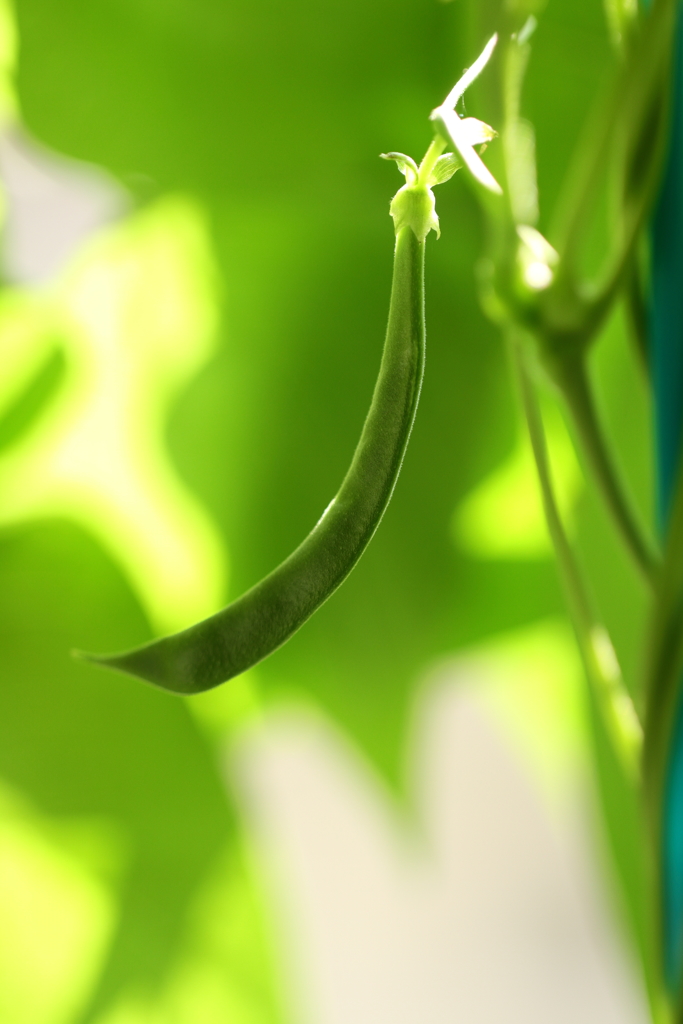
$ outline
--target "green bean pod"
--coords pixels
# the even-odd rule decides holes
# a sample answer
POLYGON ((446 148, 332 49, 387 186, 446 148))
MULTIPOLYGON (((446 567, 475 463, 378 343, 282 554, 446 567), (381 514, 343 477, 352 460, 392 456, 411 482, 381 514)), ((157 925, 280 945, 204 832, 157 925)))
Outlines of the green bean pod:
POLYGON ((104 656, 81 654, 87 661, 142 678, 165 690, 187 695, 208 690, 251 668, 283 645, 338 588, 362 555, 379 524, 393 492, 411 432, 421 388, 425 354, 424 289, 424 244, 409 226, 403 226, 397 233, 388 326, 379 373, 370 407, 353 459, 339 490, 313 529, 297 549, 266 577, 218 613, 189 628, 123 653, 104 656))

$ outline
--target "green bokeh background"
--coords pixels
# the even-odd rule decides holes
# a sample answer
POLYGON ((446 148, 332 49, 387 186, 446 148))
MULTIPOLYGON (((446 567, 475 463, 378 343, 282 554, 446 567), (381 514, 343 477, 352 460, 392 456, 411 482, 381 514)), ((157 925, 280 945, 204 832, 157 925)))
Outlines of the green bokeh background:
MULTIPOLYGON (((460 504, 512 455, 521 427, 502 339, 479 309, 474 269, 486 239, 480 212, 461 173, 438 191, 442 236, 427 243, 428 354, 422 402, 396 495, 371 546, 346 584, 290 642, 229 693, 200 698, 196 706, 69 659, 71 647, 103 651, 131 646, 154 634, 144 602, 110 550, 75 515, 20 517, 0 533, 0 765, 6 850, 33 849, 37 864, 18 881, 16 919, 31 918, 23 947, 14 938, 0 954, 0 1017, 16 1024, 126 1024, 159 1019, 256 1024, 281 1020, 266 907, 221 766, 222 746, 248 715, 288 697, 313 701, 338 723, 400 792, 405 738, 416 687, 428 665, 461 649, 564 613, 554 562, 546 551, 481 558, 457 540, 452 521, 460 504), (41 969, 47 979, 54 933, 74 917, 82 922, 66 964, 41 1003, 32 990, 41 969)), ((237 595, 287 555, 316 521, 340 482, 358 437, 378 366, 388 302, 393 236, 387 204, 400 183, 393 166, 376 159, 380 151, 401 150, 420 158, 430 139, 427 117, 499 22, 497 0, 353 0, 325 5, 298 0, 14 0, 19 46, 15 79, 21 120, 32 136, 58 153, 97 165, 116 176, 132 195, 131 219, 177 195, 201 212, 216 279, 218 323, 212 356, 179 387, 163 424, 163 443, 174 472, 211 521, 230 564, 228 597, 237 595)), ((546 228, 582 122, 614 63, 599 0, 550 0, 539 16, 523 106, 537 133, 542 231, 546 228)), ((590 488, 582 490, 572 515, 581 555, 628 678, 636 678, 644 597, 590 488)), ((603 410, 634 492, 649 516, 650 438, 646 383, 639 377, 619 311, 609 323, 593 362, 603 410)), ((633 800, 597 731, 595 759, 628 923, 644 949, 641 872, 633 800)), ((36 431, 63 387, 59 375, 22 418, 9 400, 10 429, 0 462, 36 431)), ((467 112, 497 125, 492 89, 483 79, 466 96, 467 112)))

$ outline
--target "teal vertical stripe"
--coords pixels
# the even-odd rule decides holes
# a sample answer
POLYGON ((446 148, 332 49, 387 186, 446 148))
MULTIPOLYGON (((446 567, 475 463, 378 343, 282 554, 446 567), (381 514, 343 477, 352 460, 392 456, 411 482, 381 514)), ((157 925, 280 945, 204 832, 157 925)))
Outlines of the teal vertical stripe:
MULTIPOLYGON (((659 520, 662 531, 667 521, 679 462, 683 421, 683 20, 679 15, 677 33, 672 112, 672 134, 664 177, 652 228, 651 358, 655 403, 655 421, 659 520)), ((677 996, 681 987, 683 968, 683 704, 678 711, 665 787, 662 844, 664 975, 670 991, 677 996)))
POLYGON ((683 71, 681 59, 683 55, 683 22, 679 18, 675 77, 673 88, 673 121, 670 148, 662 186, 653 222, 651 332, 653 381, 654 385, 658 481, 658 507, 661 527, 666 523, 678 464, 683 418, 683 71))

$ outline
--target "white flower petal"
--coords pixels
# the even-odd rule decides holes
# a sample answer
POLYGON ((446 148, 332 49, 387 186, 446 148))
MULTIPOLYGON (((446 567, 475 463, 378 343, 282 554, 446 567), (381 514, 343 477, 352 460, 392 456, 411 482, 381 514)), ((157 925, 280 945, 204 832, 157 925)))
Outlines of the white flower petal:
POLYGON ((480 55, 474 63, 461 77, 445 99, 442 106, 448 109, 454 109, 458 101, 472 82, 477 78, 488 62, 498 41, 498 37, 496 32, 491 38, 480 55))
POLYGON ((468 136, 468 129, 463 127, 464 123, 455 112, 442 107, 432 112, 432 118, 437 125, 451 142, 474 177, 486 188, 493 193, 502 195, 502 189, 473 148, 468 136))
POLYGON ((473 117, 469 117, 461 120, 461 124, 463 131, 463 137, 467 137, 469 145, 477 145, 488 142, 496 136, 497 132, 487 124, 473 117))
POLYGON ((529 225, 520 224, 516 226, 516 231, 520 239, 530 251, 535 260, 541 261, 551 266, 556 265, 559 261, 559 254, 537 229, 529 225))
POLYGON ((553 277, 553 271, 546 263, 538 261, 533 261, 524 269, 524 279, 529 288, 535 291, 545 290, 552 283, 553 277))

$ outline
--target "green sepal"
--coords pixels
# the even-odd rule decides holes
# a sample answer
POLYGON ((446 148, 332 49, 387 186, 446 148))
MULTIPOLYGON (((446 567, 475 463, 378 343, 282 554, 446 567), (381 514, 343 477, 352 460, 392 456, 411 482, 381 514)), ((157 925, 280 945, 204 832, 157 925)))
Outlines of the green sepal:
POLYGON ((408 155, 398 152, 380 153, 381 158, 387 160, 395 160, 399 169, 404 175, 409 186, 415 185, 417 183, 419 171, 418 167, 414 160, 408 155))
POLYGON ((434 185, 443 183, 449 180, 454 174, 459 169, 463 166, 462 162, 458 156, 454 153, 446 153, 439 157, 432 170, 429 177, 429 184, 434 185))
POLYGON ((394 221, 395 232, 397 236, 401 229, 406 226, 410 227, 420 242, 424 241, 431 230, 435 230, 438 238, 440 234, 439 220, 435 210, 435 200, 434 195, 430 188, 421 185, 415 186, 406 183, 398 192, 392 201, 390 208, 390 213, 394 221))

